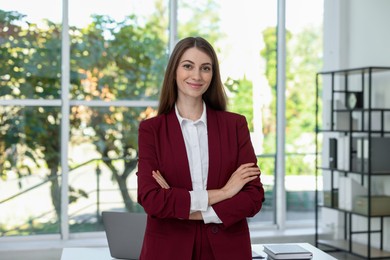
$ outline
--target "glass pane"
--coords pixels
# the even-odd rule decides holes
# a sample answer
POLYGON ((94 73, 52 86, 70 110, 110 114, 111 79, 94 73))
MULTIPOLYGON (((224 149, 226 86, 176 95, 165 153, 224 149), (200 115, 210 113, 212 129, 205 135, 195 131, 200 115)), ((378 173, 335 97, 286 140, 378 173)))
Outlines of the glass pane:
POLYGON ((74 0, 70 0, 70 11, 69 15, 71 42, 71 98, 79 100, 102 100, 106 101, 121 100, 157 100, 158 91, 161 84, 167 59, 168 19, 166 1, 142 0, 115 0, 109 2, 99 0, 82 2, 74 0))
POLYGON ((270 222, 274 223, 275 209, 276 204, 275 195, 276 197, 274 186, 275 182, 274 177, 275 167, 275 155, 273 154, 271 155, 263 154, 258 157, 258 163, 262 170, 261 180, 263 184, 265 195, 265 200, 262 207, 261 211, 254 217, 247 220, 253 223, 261 222, 261 224, 265 224, 270 222))
POLYGON ((144 211, 138 203, 136 195, 137 183, 136 175, 138 140, 138 126, 140 120, 155 115, 155 109, 142 107, 106 107, 102 108, 79 106, 74 106, 71 110, 71 143, 69 153, 71 165, 69 175, 69 189, 70 195, 69 216, 71 232, 78 232, 98 230, 102 230, 100 214, 103 210, 120 210, 134 212, 144 211))
POLYGON ((32 1, 24 0, 18 1, 0 1, 0 8, 0 54, 2 61, 0 64, 0 99, 55 99, 60 97, 61 69, 61 0, 55 0, 51 1, 43 0, 36 0, 32 1), (46 8, 35 8, 38 6, 43 6, 46 8))
POLYGON ((307 220, 313 220, 314 225, 315 197, 315 95, 315 74, 322 69, 322 32, 323 10, 323 0, 294 0, 292 1, 286 1, 286 28, 287 32, 286 39, 287 50, 286 65, 286 179, 285 179, 287 211, 287 220, 297 221, 300 220, 308 224, 307 220))
POLYGON ((0 230, 1 236, 59 233, 60 199, 61 176, 59 172, 60 158, 59 152, 60 148, 60 127, 59 123, 60 113, 58 108, 48 107, 32 107, 0 106, 0 113, 0 213, 0 230))
POLYGON ((195 7, 192 0, 179 1, 178 16, 178 32, 179 38, 194 35, 202 36, 212 43, 218 54, 222 78, 229 96, 229 110, 245 115, 247 119, 251 133, 252 141, 259 159, 259 164, 262 171, 262 180, 265 185, 266 193, 266 201, 263 208, 258 215, 249 221, 256 222, 262 220, 273 221, 274 217, 273 191, 274 181, 274 173, 275 136, 276 122, 275 117, 276 51, 276 42, 275 38, 277 9, 277 1, 225 1, 221 0, 215 1, 199 1, 195 7))

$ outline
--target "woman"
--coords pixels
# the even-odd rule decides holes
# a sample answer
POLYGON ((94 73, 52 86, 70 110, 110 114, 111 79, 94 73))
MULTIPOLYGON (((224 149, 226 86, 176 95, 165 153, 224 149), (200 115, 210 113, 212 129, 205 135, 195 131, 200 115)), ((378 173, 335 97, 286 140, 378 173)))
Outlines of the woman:
POLYGON ((246 218, 254 216, 260 211, 265 194, 259 177, 260 173, 245 117, 226 111, 226 96, 220 75, 218 60, 213 47, 202 37, 189 37, 177 42, 168 63, 162 87, 157 117, 141 121, 139 129, 138 194, 138 202, 142 205, 148 216, 143 246, 140 258, 145 260, 162 259, 172 260, 251 259, 251 246, 248 226, 246 218))

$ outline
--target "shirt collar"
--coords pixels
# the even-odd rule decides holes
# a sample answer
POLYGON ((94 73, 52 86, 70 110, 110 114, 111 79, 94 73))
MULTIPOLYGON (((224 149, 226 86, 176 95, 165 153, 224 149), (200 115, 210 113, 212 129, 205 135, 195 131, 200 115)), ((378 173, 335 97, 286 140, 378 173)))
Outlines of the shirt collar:
POLYGON ((203 103, 203 111, 201 116, 198 120, 194 121, 181 117, 178 110, 176 103, 175 104, 175 112, 180 124, 181 126, 184 120, 189 121, 194 123, 195 124, 199 122, 203 122, 207 127, 207 119, 206 106, 204 100, 203 103))

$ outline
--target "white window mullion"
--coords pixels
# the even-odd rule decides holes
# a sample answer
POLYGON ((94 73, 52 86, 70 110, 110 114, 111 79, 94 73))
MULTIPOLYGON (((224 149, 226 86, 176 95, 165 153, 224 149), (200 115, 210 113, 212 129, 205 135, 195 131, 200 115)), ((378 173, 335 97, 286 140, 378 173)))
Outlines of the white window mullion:
POLYGON ((69 105, 74 106, 79 106, 100 107, 109 107, 113 106, 118 107, 149 107, 149 106, 153 107, 157 107, 158 105, 158 101, 154 100, 117 100, 113 101, 93 100, 88 101, 84 100, 69 100, 69 105))
POLYGON ((286 8, 285 0, 278 0, 277 42, 277 119, 277 137, 276 141, 277 145, 276 154, 276 174, 275 178, 276 196, 276 224, 278 228, 283 230, 285 228, 286 214, 286 205, 285 176, 285 78, 286 70, 285 66, 286 62, 286 48, 285 35, 286 31, 285 24, 285 6, 286 8))
POLYGON ((31 99, 11 99, 9 100, 0 100, 0 106, 31 106, 33 107, 37 106, 42 107, 46 106, 51 107, 57 107, 61 106, 61 100, 57 99, 53 100, 31 99))
POLYGON ((62 102, 61 107, 61 147, 61 180, 61 215, 60 219, 61 231, 61 236, 63 240, 67 240, 69 237, 68 210, 68 175, 69 171, 68 162, 68 151, 70 122, 69 119, 70 108, 69 99, 70 77, 70 52, 68 6, 69 5, 68 0, 63 0, 62 34, 61 69, 61 98, 62 102))
POLYGON ((169 13, 169 18, 170 16, 169 23, 169 53, 171 54, 177 41, 177 11, 178 7, 177 4, 177 0, 170 0, 169 13))

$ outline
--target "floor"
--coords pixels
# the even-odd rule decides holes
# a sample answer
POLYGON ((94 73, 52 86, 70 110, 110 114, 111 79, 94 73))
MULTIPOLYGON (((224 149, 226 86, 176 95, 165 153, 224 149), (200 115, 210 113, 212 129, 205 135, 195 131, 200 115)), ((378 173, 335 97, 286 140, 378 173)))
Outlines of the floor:
POLYGON ((107 241, 104 233, 100 232, 97 232, 87 237, 81 237, 72 239, 68 241, 62 241, 57 238, 46 237, 39 240, 40 241, 28 239, 22 241, 8 240, 0 238, 0 260, 61 260, 62 248, 67 247, 107 247, 107 241))
POLYGON ((345 253, 339 252, 337 253, 327 253, 329 254, 336 258, 336 259, 343 260, 364 260, 364 258, 359 257, 345 253))
POLYGON ((0 255, 0 260, 57 260, 61 259, 61 257, 62 249, 48 249, 46 250, 36 250, 14 251, 9 251, 1 252, 0 255))

